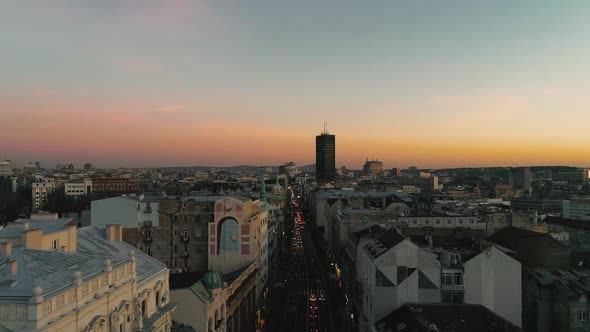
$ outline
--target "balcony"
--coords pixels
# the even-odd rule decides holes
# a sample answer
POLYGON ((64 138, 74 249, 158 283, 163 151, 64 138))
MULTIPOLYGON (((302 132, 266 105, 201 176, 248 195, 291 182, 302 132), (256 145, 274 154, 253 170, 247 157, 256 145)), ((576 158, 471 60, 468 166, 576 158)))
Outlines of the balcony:
POLYGON ((182 255, 182 257, 187 258, 189 257, 189 253, 187 252, 183 252, 182 255))
POLYGON ((447 291, 460 292, 464 292, 464 285, 442 285, 442 291, 447 291))
POLYGON ((185 242, 189 242, 189 238, 188 235, 181 235, 181 241, 187 243, 185 242))
POLYGON ((152 240, 151 236, 145 236, 144 238, 143 236, 143 241, 147 243, 148 242, 152 242, 152 240))

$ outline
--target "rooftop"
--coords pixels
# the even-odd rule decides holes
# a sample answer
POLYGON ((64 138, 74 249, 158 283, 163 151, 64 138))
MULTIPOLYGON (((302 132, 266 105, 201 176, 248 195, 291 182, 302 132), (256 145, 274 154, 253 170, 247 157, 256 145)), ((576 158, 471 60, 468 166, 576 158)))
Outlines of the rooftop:
POLYGON ((21 297, 25 300, 33 295, 32 291, 34 287, 41 287, 43 296, 59 289, 66 289, 72 286, 74 272, 80 272, 83 280, 91 278, 103 272, 106 260, 109 259, 113 268, 129 261, 131 251, 135 255, 138 284, 155 274, 167 269, 164 264, 136 249, 123 241, 110 241, 106 239, 105 230, 92 226, 87 226, 79 229, 77 233, 77 251, 69 253, 54 251, 27 249, 20 247, 13 247, 12 256, 0 262, 4 263, 9 260, 15 260, 17 264, 17 272, 14 276, 0 271, 0 297, 21 297))
POLYGON ((371 257, 376 258, 396 245, 404 240, 406 238, 400 234, 396 228, 392 228, 384 232, 380 235, 366 244, 364 248, 371 257))
POLYGON ((443 304, 405 304, 404 306, 394 311, 384 318, 375 324, 375 331, 382 331, 400 332, 404 331, 427 332, 433 331, 435 326, 437 331, 472 332, 489 332, 494 331, 517 332, 523 331, 522 329, 514 325, 482 305, 477 305, 463 304, 459 305, 443 304))
POLYGON ((11 223, 8 223, 5 228, 0 230, 0 239, 16 239, 20 238, 23 232, 27 230, 34 230, 38 229, 42 230, 44 234, 49 234, 66 230, 71 226, 76 226, 77 224, 73 218, 55 218, 53 219, 18 219, 11 223))
POLYGON ((585 269, 583 270, 555 270, 551 271, 545 270, 539 270, 532 273, 533 277, 537 280, 538 283, 545 286, 558 285, 568 288, 572 292, 581 295, 590 295, 590 270, 585 269))

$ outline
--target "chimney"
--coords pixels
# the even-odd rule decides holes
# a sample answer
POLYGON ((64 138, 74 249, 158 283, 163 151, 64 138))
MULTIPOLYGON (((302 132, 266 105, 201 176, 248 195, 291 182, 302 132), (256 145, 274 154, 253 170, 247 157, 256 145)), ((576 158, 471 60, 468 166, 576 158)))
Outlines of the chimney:
POLYGON ((11 241, 8 241, 0 243, 0 256, 7 257, 8 257, 12 255, 12 243, 11 241))
POLYGON ((106 225, 106 236, 107 240, 112 241, 122 241, 122 226, 119 224, 110 224, 106 225))
POLYGON ((8 271, 13 275, 17 273, 17 262, 14 260, 10 260, 7 265, 8 265, 8 271))

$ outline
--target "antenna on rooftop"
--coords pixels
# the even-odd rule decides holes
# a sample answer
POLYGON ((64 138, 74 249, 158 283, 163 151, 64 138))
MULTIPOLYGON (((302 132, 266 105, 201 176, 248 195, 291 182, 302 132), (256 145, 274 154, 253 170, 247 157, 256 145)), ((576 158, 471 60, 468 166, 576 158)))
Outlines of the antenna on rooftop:
POLYGON ((324 126, 322 134, 326 135, 328 134, 327 127, 327 123, 328 122, 324 121, 324 126))

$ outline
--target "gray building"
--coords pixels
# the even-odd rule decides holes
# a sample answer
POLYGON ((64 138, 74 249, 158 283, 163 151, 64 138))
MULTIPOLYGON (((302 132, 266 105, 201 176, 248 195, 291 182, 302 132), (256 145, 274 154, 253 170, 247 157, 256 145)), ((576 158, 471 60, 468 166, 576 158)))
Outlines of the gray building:
POLYGON ((527 324, 527 331, 550 332, 575 332, 588 331, 590 327, 588 320, 589 305, 588 298, 590 291, 590 270, 553 270, 551 271, 536 271, 531 274, 532 281, 525 290, 524 295, 530 309, 531 309, 525 317, 527 324))

